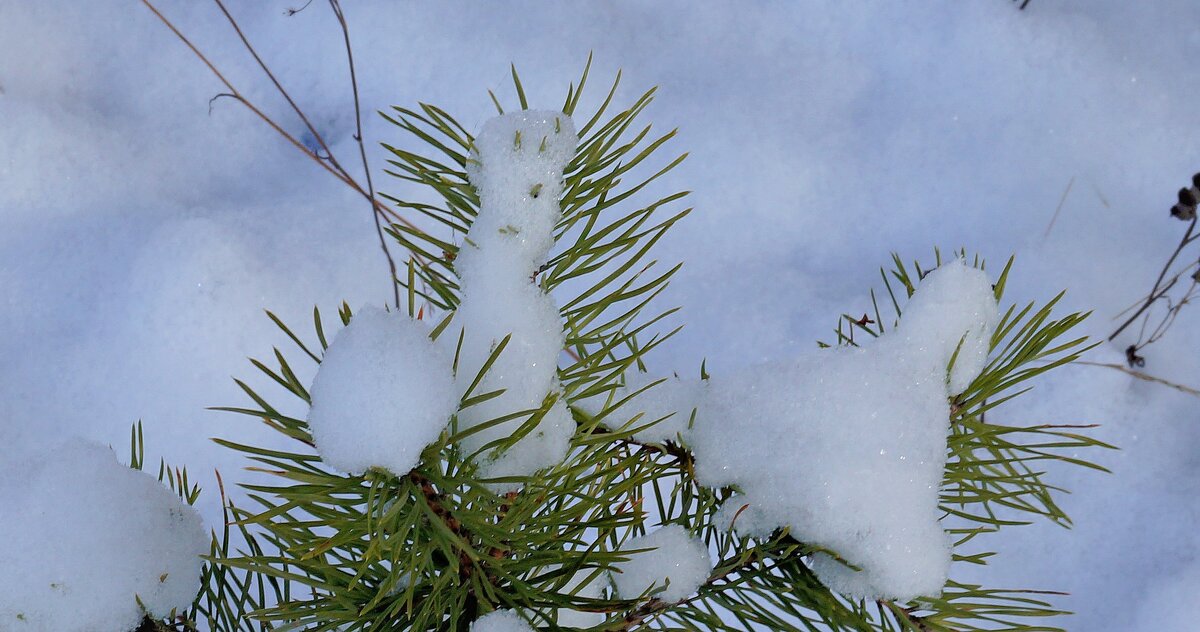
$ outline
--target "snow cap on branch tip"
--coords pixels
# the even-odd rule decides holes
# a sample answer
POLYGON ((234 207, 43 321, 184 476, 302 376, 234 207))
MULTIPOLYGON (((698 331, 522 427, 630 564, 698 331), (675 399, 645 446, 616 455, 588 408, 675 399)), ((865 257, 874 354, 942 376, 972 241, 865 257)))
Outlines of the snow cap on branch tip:
POLYGON ((488 263, 508 259, 518 262, 526 279, 542 263, 553 245, 553 230, 561 216, 560 199, 562 195, 564 171, 574 155, 578 139, 571 117, 560 112, 528 110, 497 116, 487 121, 474 141, 473 159, 467 165, 468 179, 479 193, 480 211, 469 230, 467 245, 459 255, 466 255, 469 261, 457 263, 455 267, 463 278, 471 276, 472 250, 486 250, 488 263), (504 242, 504 247, 493 247, 491 242, 504 242))
POLYGON ((919 283, 916 291, 905 306, 897 331, 885 337, 898 336, 908 343, 928 350, 930 360, 944 367, 950 367, 948 377, 950 394, 959 394, 965 391, 986 366, 992 335, 1000 317, 992 283, 986 272, 971 266, 961 259, 954 259, 929 272, 919 283))
MULTIPOLYGON (((453 327, 462 331, 456 379, 463 397, 500 392, 497 396, 465 406, 456 417, 462 431, 522 412, 540 416, 535 426, 511 445, 480 452, 486 446, 515 435, 531 417, 525 416, 494 425, 463 438, 462 447, 467 454, 477 453, 482 478, 521 477, 563 461, 576 427, 558 383, 557 362, 565 343, 562 317, 551 296, 534 280, 554 243, 554 229, 562 215, 563 171, 574 155, 578 139, 571 118, 558 111, 522 111, 490 118, 474 141, 474 154, 468 165, 469 182, 479 191, 480 206, 453 266, 461 281, 462 299, 454 315, 453 327)), ((520 486, 516 483, 495 483, 495 491, 509 491, 520 486)))
POLYGON ((951 557, 950 542, 939 523, 938 495, 945 467, 950 397, 965 391, 985 367, 999 311, 988 275, 956 259, 927 274, 904 309, 898 328, 861 347, 846 346, 806 353, 789 362, 766 364, 729 375, 715 375, 697 404, 696 422, 685 438, 694 455, 697 480, 707 487, 738 486, 743 494, 731 499, 718 515, 724 527, 759 535, 786 526, 798 540, 834 551, 858 572, 835 558, 814 558, 814 571, 828 586, 857 597, 908 598, 939 593, 947 577, 951 557))
POLYGON ((446 350, 431 340, 429 327, 405 314, 369 307, 356 313, 349 324, 337 333, 326 352, 310 389, 311 401, 308 422, 316 448, 325 463, 339 470, 359 475, 372 467, 381 467, 401 476, 417 466, 424 448, 436 440, 459 406, 459 399, 451 370, 452 358, 446 350))

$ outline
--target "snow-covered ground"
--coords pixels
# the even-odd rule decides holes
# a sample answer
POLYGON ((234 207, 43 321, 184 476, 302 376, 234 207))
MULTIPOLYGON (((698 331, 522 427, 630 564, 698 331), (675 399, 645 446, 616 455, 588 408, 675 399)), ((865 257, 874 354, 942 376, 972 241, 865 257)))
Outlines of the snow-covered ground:
MULTIPOLYGON (((1066 309, 1096 310, 1086 330, 1101 339, 1114 329, 1113 317, 1147 290, 1184 226, 1166 215, 1175 193, 1200 167, 1200 108, 1196 108, 1200 6, 1192 0, 1034 0, 1024 13, 1006 0, 857 3, 802 1, 783 3, 399 3, 380 1, 346 3, 366 109, 434 102, 476 130, 493 112, 486 88, 512 103, 508 62, 518 65, 532 107, 555 108, 591 50, 595 87, 624 67, 623 98, 661 86, 647 119, 682 131, 675 147, 692 153, 663 186, 690 189, 696 210, 659 245, 658 259, 687 261, 660 305, 683 305, 687 328, 656 356, 654 370, 694 374, 702 357, 714 373, 790 356, 829 335, 839 313, 861 311, 893 249, 910 258, 963 246, 998 263, 1017 253, 1008 299, 1045 299, 1067 287, 1066 309)), ((189 467, 208 489, 200 508, 210 520, 218 517, 212 467, 232 478, 241 461, 205 439, 217 435, 252 442, 276 441, 268 428, 204 407, 244 403, 231 375, 262 385, 247 361, 289 342, 260 311, 266 307, 302 331, 316 303, 332 318, 336 305, 383 304, 390 295, 370 216, 360 200, 229 99, 208 100, 224 89, 188 51, 139 3, 0 0, 0 332, 0 451, 50 435, 79 434, 123 449, 131 422, 145 420, 149 453, 189 467)), ((989 543, 1004 552, 986 569, 952 569, 951 575, 996 586, 1067 589, 1062 604, 1080 613, 1067 627, 1080 630, 1183 630, 1200 612, 1200 495, 1200 400, 1099 366, 1066 368, 1001 413, 1014 420, 1101 423, 1100 436, 1123 450, 1099 455, 1114 475, 1069 471, 1058 480, 1075 492, 1062 503, 1077 522, 1072 532, 1043 524, 1013 530, 989 543)), ((325 3, 286 17, 297 1, 230 2, 250 37, 340 156, 353 156, 353 114, 340 35, 325 3)), ((213 4, 163 0, 160 7, 250 96, 301 134, 213 4)), ((1185 310, 1166 339, 1146 349, 1147 372, 1200 386, 1200 312, 1185 310)), ((400 132, 372 115, 364 133, 370 141, 399 142, 400 132)), ((1127 338, 1094 351, 1093 361, 1120 363, 1127 338)), ((376 174, 379 188, 404 198, 419 192, 376 174)))

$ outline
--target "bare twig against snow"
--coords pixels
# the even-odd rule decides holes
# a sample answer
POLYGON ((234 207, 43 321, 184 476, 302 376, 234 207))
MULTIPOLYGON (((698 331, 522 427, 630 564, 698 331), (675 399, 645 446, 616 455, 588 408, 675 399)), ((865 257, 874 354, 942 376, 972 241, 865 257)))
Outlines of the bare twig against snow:
POLYGON ((237 22, 221 0, 213 0, 234 29, 244 46, 267 76, 277 91, 287 102, 319 146, 319 150, 311 150, 243 95, 197 47, 149 0, 142 0, 143 4, 189 48, 223 84, 228 91, 216 96, 236 99, 297 149, 318 164, 326 171, 364 197, 371 206, 381 247, 387 261, 392 282, 393 298, 396 308, 400 306, 399 282, 394 261, 383 233, 382 220, 387 218, 415 229, 413 224, 381 203, 376 199, 362 137, 360 102, 348 28, 339 3, 335 0, 329 0, 343 34, 350 69, 356 125, 355 139, 358 144, 366 179, 366 186, 361 185, 335 157, 325 140, 257 52, 237 22))
POLYGON ((1185 249, 1200 237, 1196 232, 1197 220, 1197 203, 1200 196, 1200 172, 1192 177, 1192 186, 1180 189, 1177 203, 1170 209, 1170 216, 1189 223, 1182 238, 1163 266, 1150 291, 1146 296, 1117 316, 1118 318, 1133 311, 1107 339, 1111 342, 1131 325, 1141 319, 1141 324, 1137 340, 1124 350, 1129 367, 1143 367, 1146 361, 1139 353, 1144 347, 1159 340, 1174 322, 1180 311, 1200 293, 1200 261, 1194 261, 1181 267, 1175 267, 1176 262, 1185 249), (1167 310, 1157 316, 1152 309, 1160 303, 1164 303, 1167 310), (1186 277, 1183 292, 1171 293, 1186 277))

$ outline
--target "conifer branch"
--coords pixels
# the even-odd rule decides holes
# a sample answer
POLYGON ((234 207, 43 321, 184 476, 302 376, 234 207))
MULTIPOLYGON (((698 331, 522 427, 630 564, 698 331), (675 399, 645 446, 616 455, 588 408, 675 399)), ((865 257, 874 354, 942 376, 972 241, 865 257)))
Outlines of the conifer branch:
MULTIPOLYGON (((674 135, 652 136, 635 122, 654 94, 650 90, 628 107, 608 114, 617 82, 584 127, 575 158, 566 170, 557 253, 543 269, 538 286, 560 292, 567 345, 575 354, 559 365, 558 377, 577 426, 566 459, 531 476, 521 478, 522 492, 497 495, 458 442, 456 423, 422 453, 421 465, 400 476, 375 471, 358 477, 332 471, 314 455, 307 421, 283 416, 263 397, 241 385, 255 405, 225 409, 262 420, 297 443, 294 453, 220 441, 275 475, 275 484, 244 484, 255 506, 249 511, 224 503, 232 517, 206 568, 211 584, 198 606, 222 631, 241 616, 263 629, 377 624, 412 630, 466 630, 478 615, 500 608, 518 608, 547 625, 564 611, 609 614, 595 629, 669 628, 731 630, 751 628, 945 631, 983 626, 1031 629, 1020 621, 1061 612, 1025 591, 995 590, 949 582, 942 595, 905 602, 849 599, 823 586, 805 561, 817 554, 837 554, 798 540, 785 529, 757 539, 734 532, 724 505, 739 502, 733 488, 707 489, 695 481, 692 450, 678 441, 650 442, 633 436, 652 423, 625 392, 625 375, 676 331, 662 324, 675 310, 652 310, 677 267, 660 271, 646 253, 687 211, 669 210, 684 192, 638 202, 637 194, 682 160, 682 155, 660 168, 635 169, 674 135), (577 576, 603 577, 627 560, 621 545, 653 524, 678 525, 717 548, 720 560, 695 594, 673 602, 657 597, 662 591, 631 598, 575 595, 577 576), (239 592, 253 605, 238 613, 212 614, 239 592), (247 541, 241 552, 227 546, 231 536, 247 541), (275 602, 253 596, 274 589, 275 602)), ((1085 434, 1089 426, 995 424, 984 414, 1023 392, 1030 380, 1078 358, 1088 344, 1069 333, 1086 315, 1054 315, 1056 300, 1009 307, 997 326, 987 366, 969 388, 953 397, 939 508, 954 520, 946 530, 960 544, 1013 524, 1012 516, 1069 524, 1039 463, 1050 460, 1102 469, 1076 455, 1082 448, 1106 446, 1085 434)), ((445 227, 444 236, 393 225, 384 230, 414 257, 405 285, 411 304, 426 300, 440 333, 461 300, 456 241, 469 230, 479 212, 479 198, 466 175, 474 138, 448 114, 425 103, 416 109, 394 108, 389 120, 430 147, 426 154, 389 147, 391 175, 431 187, 442 199, 440 204, 413 203, 381 193, 381 197, 445 227)), ((854 345, 853 332, 876 337, 900 318, 901 306, 930 267, 907 267, 895 256, 893 271, 880 271, 896 313, 889 319, 872 296, 873 316, 840 318, 836 345, 854 345)), ((283 394, 309 404, 308 392, 280 352, 272 363, 254 363, 283 394)), ((563 112, 574 113, 588 70, 569 90, 563 112)), ((273 318, 312 363, 323 362, 295 333, 273 318)), ((1003 295, 1011 260, 994 284, 997 300, 1003 295)), ((985 563, 987 555, 955 554, 960 563, 985 563)), ((324 350, 328 339, 314 311, 315 336, 324 350)), ((490 443, 501 453, 521 438, 516 436, 490 443)), ((517 411, 507 417, 535 420, 542 411, 517 411)), ((466 394, 472 404, 488 400, 492 393, 466 394)), ((351 323, 350 308, 342 306, 342 324, 351 323)))

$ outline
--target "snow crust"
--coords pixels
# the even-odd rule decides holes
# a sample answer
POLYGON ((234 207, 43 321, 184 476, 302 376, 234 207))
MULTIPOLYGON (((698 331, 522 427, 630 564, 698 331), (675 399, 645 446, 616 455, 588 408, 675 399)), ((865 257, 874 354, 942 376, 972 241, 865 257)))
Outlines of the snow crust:
POLYGON ((800 540, 830 549, 860 572, 827 555, 815 555, 812 567, 825 584, 849 596, 903 599, 941 593, 951 560, 950 541, 939 525, 938 494, 945 464, 950 396, 965 389, 984 368, 998 312, 987 274, 954 260, 927 274, 906 306, 898 328, 866 347, 843 347, 806 353, 792 361, 764 364, 741 372, 712 378, 705 389, 674 384, 660 392, 651 389, 634 400, 657 416, 665 409, 686 410, 698 407, 693 429, 675 424, 694 454, 699 482, 712 487, 736 486, 742 491, 722 509, 717 522, 751 535, 764 535, 785 526, 800 540), (691 402, 679 399, 682 392, 697 395, 691 402))
MULTIPOLYGON (((462 300, 454 316, 454 330, 463 332, 457 375, 459 390, 465 395, 494 349, 508 336, 512 336, 471 396, 502 390, 501 396, 463 409, 457 417, 461 431, 507 415, 550 407, 531 431, 500 455, 493 450, 480 455, 482 476, 491 477, 527 475, 563 460, 575 427, 557 379, 557 362, 564 345, 563 323, 552 297, 534 282, 534 276, 547 257, 554 242, 553 230, 560 217, 563 170, 574 155, 577 138, 572 120, 565 114, 547 111, 522 111, 489 119, 475 140, 475 151, 467 171, 471 182, 479 192, 480 210, 454 263, 461 282, 462 300)), ((468 454, 516 432, 530 417, 526 415, 485 429, 462 440, 468 454)), ((447 344, 457 344, 457 336, 443 336, 447 344)))
POLYGON ((318 453, 328 465, 357 475, 376 465, 401 476, 417 465, 423 448, 436 439, 458 407, 459 401, 451 370, 452 358, 443 347, 438 346, 429 338, 430 328, 402 313, 389 313, 379 308, 367 308, 358 312, 330 343, 310 389, 311 405, 308 421, 318 453))
POLYGON ((708 578, 713 568, 708 549, 702 541, 694 537, 682 526, 670 524, 644 535, 630 539, 621 547, 621 551, 650 550, 632 554, 629 560, 618 565, 620 572, 612 573, 612 579, 618 593, 622 598, 631 599, 639 597, 652 587, 667 587, 654 596, 666 602, 676 602, 694 593, 708 578))
POLYGON ((124 632, 136 628, 143 616, 137 598, 156 619, 190 607, 200 589, 201 555, 208 552, 209 540, 198 514, 153 478, 119 463, 109 447, 73 438, 48 449, 23 452, 0 462, 0 630, 19 632, 124 632))
POLYGON ((532 632, 533 628, 515 612, 511 610, 496 610, 479 618, 470 625, 470 632, 532 632))

